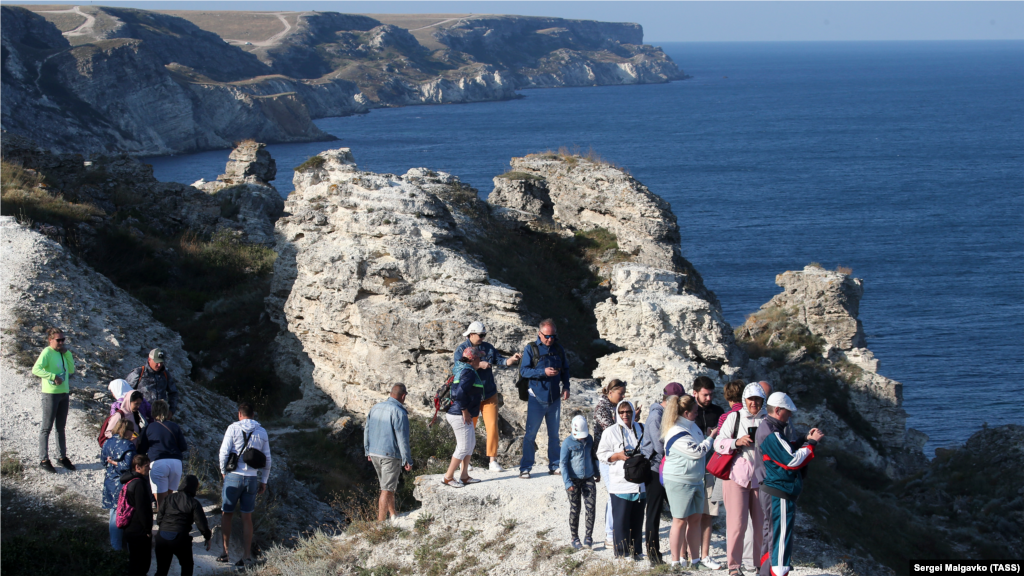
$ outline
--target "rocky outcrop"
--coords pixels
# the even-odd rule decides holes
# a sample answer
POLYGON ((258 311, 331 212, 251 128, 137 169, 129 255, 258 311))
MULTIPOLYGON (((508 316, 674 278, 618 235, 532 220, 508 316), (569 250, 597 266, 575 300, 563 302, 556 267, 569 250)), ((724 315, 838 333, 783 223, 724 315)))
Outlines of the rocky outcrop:
POLYGON ((839 441, 833 443, 844 447, 895 477, 920 465, 923 460, 922 448, 928 437, 922 433, 906 427, 906 413, 903 407, 902 384, 878 374, 879 363, 867 348, 862 326, 858 318, 860 299, 863 294, 863 281, 843 272, 825 270, 811 264, 800 271, 788 271, 776 276, 776 282, 784 291, 774 297, 736 331, 740 339, 766 349, 770 356, 751 363, 753 373, 774 382, 781 382, 798 401, 803 394, 817 399, 800 418, 809 422, 816 420, 827 424, 839 441), (806 367, 817 367, 827 372, 823 380, 836 387, 823 395, 819 380, 806 367))
POLYGON ((265 148, 265 144, 253 141, 245 141, 238 144, 231 153, 223 175, 219 176, 218 180, 230 183, 251 183, 266 184, 275 179, 277 172, 276 163, 265 148))

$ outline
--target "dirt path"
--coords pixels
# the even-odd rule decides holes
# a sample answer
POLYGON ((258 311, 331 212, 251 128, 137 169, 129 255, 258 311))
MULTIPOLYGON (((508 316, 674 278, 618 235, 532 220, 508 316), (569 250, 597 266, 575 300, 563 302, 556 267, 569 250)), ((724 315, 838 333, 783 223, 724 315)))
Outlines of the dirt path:
MULTIPOLYGON (((225 39, 225 42, 243 45, 250 45, 260 47, 264 47, 274 45, 290 33, 293 27, 284 16, 286 14, 297 14, 293 12, 281 12, 272 14, 281 21, 284 26, 284 30, 265 40, 252 42, 243 40, 225 39)), ((297 13, 298 17, 305 13, 297 13)))
POLYGON ((460 18, 454 18, 445 20, 432 24, 418 28, 414 29, 410 29, 409 32, 412 32, 422 30, 433 27, 439 26, 449 22, 456 21, 460 24, 467 19, 464 17, 460 18))
POLYGON ((96 20, 94 16, 81 11, 79 6, 74 6, 73 8, 65 10, 61 10, 39 11, 42 13, 73 13, 81 16, 85 18, 85 22, 72 30, 61 33, 66 37, 70 37, 85 36, 93 34, 94 25, 96 20))

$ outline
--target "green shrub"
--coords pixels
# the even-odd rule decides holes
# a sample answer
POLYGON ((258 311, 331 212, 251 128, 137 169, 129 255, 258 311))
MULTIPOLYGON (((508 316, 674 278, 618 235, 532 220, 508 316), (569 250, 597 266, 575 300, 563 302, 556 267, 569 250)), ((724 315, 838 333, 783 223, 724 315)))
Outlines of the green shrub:
POLYGON ((510 180, 544 181, 543 177, 528 172, 514 171, 509 171, 497 176, 499 178, 510 180))
POLYGON ((323 157, 316 155, 309 158, 293 170, 296 172, 303 172, 322 168, 326 161, 323 157))

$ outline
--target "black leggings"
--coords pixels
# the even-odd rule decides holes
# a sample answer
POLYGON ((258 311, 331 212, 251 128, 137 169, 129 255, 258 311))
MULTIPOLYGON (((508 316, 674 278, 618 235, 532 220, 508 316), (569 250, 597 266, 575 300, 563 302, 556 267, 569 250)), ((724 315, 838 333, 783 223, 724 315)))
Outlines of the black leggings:
POLYGON ((660 523, 662 510, 666 499, 665 490, 656 471, 652 471, 652 479, 646 485, 646 514, 645 525, 647 552, 649 558, 653 562, 659 561, 661 556, 660 545, 660 523))
POLYGON ((570 517, 569 522, 572 539, 577 539, 581 507, 581 499, 586 512, 585 537, 591 539, 595 520, 596 486, 593 478, 579 480, 573 478, 573 491, 567 491, 570 503, 570 517))
POLYGON ((129 553, 128 576, 144 576, 148 574, 151 563, 151 537, 149 533, 141 534, 124 535, 123 540, 128 549, 129 553))
POLYGON ((177 557, 181 568, 181 576, 192 576, 194 567, 192 548, 192 539, 189 532, 180 532, 173 540, 167 540, 158 532, 156 537, 155 552, 157 564, 156 576, 167 576, 172 562, 172 557, 177 557))

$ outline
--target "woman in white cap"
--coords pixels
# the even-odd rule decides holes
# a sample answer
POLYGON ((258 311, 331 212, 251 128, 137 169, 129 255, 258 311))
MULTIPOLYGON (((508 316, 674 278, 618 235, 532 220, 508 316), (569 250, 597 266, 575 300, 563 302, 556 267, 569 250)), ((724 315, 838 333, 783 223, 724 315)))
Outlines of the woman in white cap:
POLYGON ((765 397, 763 390, 756 382, 744 387, 742 394, 742 408, 729 414, 721 426, 721 432, 714 444, 715 451, 723 455, 734 454, 729 478, 723 482, 723 497, 726 510, 728 567, 730 576, 740 576, 742 561, 746 560, 755 567, 759 566, 762 537, 763 515, 759 501, 759 483, 755 476, 757 462, 754 441, 757 429, 765 417, 764 405, 765 397), (752 521, 751 547, 744 546, 748 523, 752 521), (750 557, 742 558, 744 549, 750 550, 750 557))
MULTIPOLYGON (((705 510, 705 456, 711 451, 713 439, 717 434, 718 428, 713 428, 707 438, 695 422, 698 415, 698 407, 695 399, 690 394, 679 397, 670 397, 662 419, 661 437, 665 444, 665 458, 662 473, 666 495, 673 519, 670 532, 670 544, 671 564, 673 568, 679 567, 684 545, 689 547, 689 557, 693 559, 693 565, 697 570, 708 569, 700 562, 701 530, 701 520, 705 510)), ((681 567, 686 568, 689 561, 684 561, 681 567)))
POLYGON ((595 520, 596 494, 595 476, 597 472, 597 462, 594 456, 593 439, 590 435, 586 417, 582 415, 575 415, 572 421, 571 434, 561 443, 560 468, 562 477, 570 502, 570 517, 569 521, 572 545, 574 549, 591 548, 593 543, 592 535, 595 520), (584 541, 580 541, 578 533, 581 499, 586 509, 586 524, 584 541))
MULTIPOLYGON (((498 415, 499 403, 498 392, 493 373, 493 366, 507 367, 515 364, 521 359, 521 354, 517 353, 509 357, 504 357, 489 343, 484 341, 488 331, 482 322, 474 321, 463 334, 467 339, 455 349, 453 361, 457 363, 462 360, 464 349, 471 347, 479 348, 483 355, 481 360, 479 373, 484 382, 483 398, 480 408, 480 415, 483 419, 486 432, 486 455, 490 458, 489 470, 500 473, 503 469, 497 460, 499 441, 498 415)), ((473 418, 474 427, 477 427, 478 417, 473 418)))

